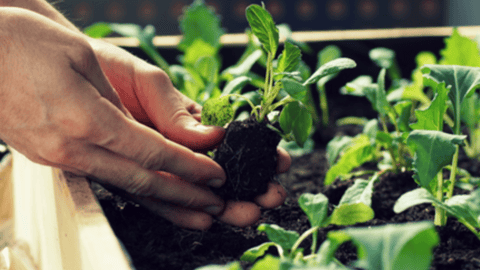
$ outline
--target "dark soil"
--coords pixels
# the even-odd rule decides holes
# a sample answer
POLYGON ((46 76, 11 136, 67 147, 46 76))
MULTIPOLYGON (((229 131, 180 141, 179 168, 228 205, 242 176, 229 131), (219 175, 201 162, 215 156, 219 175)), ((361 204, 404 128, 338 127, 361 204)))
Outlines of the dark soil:
MULTIPOLYGON (((203 232, 181 229, 160 218, 154 216, 140 206, 124 201, 120 198, 104 190, 97 190, 101 203, 114 231, 125 246, 131 256, 137 270, 164 269, 190 269, 209 264, 224 264, 239 259, 245 250, 267 241, 266 235, 255 232, 259 223, 276 224, 286 229, 302 233, 310 227, 308 221, 297 203, 298 197, 304 192, 314 193, 323 192, 333 204, 337 203, 344 192, 354 181, 338 181, 328 187, 324 187, 322 183, 327 167, 324 150, 319 149, 310 154, 293 159, 292 167, 289 172, 277 178, 287 189, 289 196, 283 206, 270 210, 264 210, 261 218, 257 224, 246 228, 236 228, 216 221, 210 230, 203 232)), ((375 212, 375 219, 355 226, 372 226, 390 223, 401 223, 424 220, 434 220, 434 210, 432 206, 420 205, 396 215, 392 209, 395 202, 400 195, 417 187, 410 172, 397 174, 384 174, 376 185, 372 200, 372 207, 375 212)), ((434 257, 431 269, 442 270, 469 270, 480 269, 480 241, 460 223, 450 218, 446 228, 437 228, 442 243, 434 250, 434 257)), ((335 255, 341 262, 347 263, 356 259, 355 248, 351 245, 343 245, 335 255)), ((467 169, 474 175, 480 175, 479 164, 462 157, 460 167, 467 169)), ((327 231, 342 229, 337 226, 329 226, 319 232, 319 243, 325 240, 327 231)), ((305 241, 304 246, 307 250, 311 242, 305 241)), ((248 269, 249 265, 243 263, 244 269, 248 269)))
POLYGON ((281 139, 280 135, 271 129, 267 127, 266 121, 260 123, 254 118, 250 118, 242 121, 234 121, 228 126, 224 140, 215 151, 214 160, 223 168, 226 173, 227 177, 226 183, 220 188, 212 190, 225 200, 230 200, 253 201, 255 197, 266 192, 269 182, 273 181, 276 173, 277 159, 277 146, 281 139))

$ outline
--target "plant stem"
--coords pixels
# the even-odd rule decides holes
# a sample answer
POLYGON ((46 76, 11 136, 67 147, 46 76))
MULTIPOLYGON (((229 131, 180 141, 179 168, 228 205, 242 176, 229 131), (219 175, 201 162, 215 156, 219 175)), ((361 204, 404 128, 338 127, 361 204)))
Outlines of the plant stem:
MULTIPOLYGON (((446 224, 446 211, 442 208, 441 207, 435 206, 435 215, 434 224, 437 226, 445 226, 446 224)), ((443 173, 441 170, 437 175, 437 190, 436 197, 438 201, 444 202, 443 183, 443 173)))
POLYGON ((456 172, 458 163, 459 153, 459 145, 456 145, 456 150, 453 158, 451 171, 449 181, 450 182, 449 184, 447 193, 446 198, 447 199, 451 198, 453 195, 454 188, 456 179, 456 172))
MULTIPOLYGON (((311 228, 302 234, 297 240, 293 246, 291 250, 291 254, 294 254, 296 250, 299 246, 308 236, 312 234, 315 236, 316 233, 318 233, 319 226, 317 226, 311 228)), ((316 244, 316 239, 314 238, 315 246, 316 244)), ((312 253, 314 253, 313 251, 312 253)))
MULTIPOLYGON (((396 172, 398 172, 399 168, 398 170, 397 160, 396 160, 394 152, 392 147, 388 147, 388 151, 392 159, 392 161, 395 173, 396 172)), ((380 118, 383 129, 385 133, 389 133, 388 129, 386 125, 386 120, 384 116, 381 116, 380 118)))
POLYGON ((320 106, 322 113, 322 122, 323 126, 328 126, 329 122, 329 111, 326 93, 325 86, 325 85, 321 84, 323 85, 319 85, 318 88, 320 96, 320 106))
POLYGON ((463 219, 459 219, 460 222, 470 230, 470 231, 474 233, 476 237, 480 240, 480 232, 478 232, 476 228, 462 218, 463 219))

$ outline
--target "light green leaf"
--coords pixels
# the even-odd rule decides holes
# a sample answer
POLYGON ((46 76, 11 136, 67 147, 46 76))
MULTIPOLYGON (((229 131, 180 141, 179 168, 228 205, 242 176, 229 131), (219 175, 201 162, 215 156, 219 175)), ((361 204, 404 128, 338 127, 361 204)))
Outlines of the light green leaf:
POLYGON ((430 203, 430 204, 438 200, 426 189, 424 188, 418 188, 416 189, 408 192, 399 197, 395 204, 393 209, 395 213, 400 213, 411 207, 422 204, 426 203, 430 203))
POLYGON ((283 78, 281 80, 283 87, 284 90, 293 98, 298 101, 302 101, 305 97, 307 93, 307 87, 306 87, 299 82, 289 78, 283 78))
MULTIPOLYGON (((321 67, 323 65, 329 62, 339 58, 343 56, 342 55, 340 48, 334 45, 329 45, 320 51, 317 56, 318 57, 317 68, 317 69, 321 67)), ((337 73, 326 76, 320 79, 317 83, 317 87, 319 87, 323 86, 329 81, 335 77, 338 73, 337 73)))
POLYGON ((358 260, 355 264, 355 266, 366 269, 378 269, 401 270, 409 269, 424 270, 429 269, 433 253, 433 248, 439 243, 439 238, 432 222, 418 222, 418 223, 398 224, 393 224, 370 228, 349 228, 342 231, 351 237, 353 242, 358 247, 358 260))
POLYGON ((275 56, 278 48, 279 40, 279 31, 276 27, 272 17, 268 11, 259 5, 254 4, 247 7, 246 12, 246 16, 253 33, 257 37, 264 47, 268 52, 275 56))
POLYGON ((217 49, 221 46, 220 41, 220 37, 224 34, 224 30, 221 27, 219 18, 215 14, 210 7, 206 6, 203 0, 195 0, 186 10, 180 20, 180 29, 183 35, 183 37, 178 47, 178 48, 185 52, 197 39, 200 39, 214 48, 217 49))
POLYGON ((197 268, 194 270, 242 270, 242 268, 239 262, 233 262, 226 265, 210 265, 197 268))
POLYGON ((246 76, 240 76, 229 82, 226 85, 222 92, 222 95, 227 95, 235 93, 241 91, 241 90, 248 82, 252 81, 252 79, 246 76))
POLYGON ((423 90, 424 89, 423 80, 423 75, 421 69, 422 66, 429 64, 436 64, 437 62, 436 58, 434 54, 430 52, 420 52, 416 57, 417 68, 413 71, 412 76, 412 80, 413 82, 409 85, 405 87, 402 96, 403 98, 407 99, 420 101, 422 104, 427 105, 430 103, 430 99, 426 95, 423 90))
POLYGON ((329 161, 329 165, 332 166, 335 162, 340 154, 345 149, 350 145, 352 141, 352 137, 348 136, 337 136, 331 140, 327 145, 326 149, 327 153, 327 160, 329 161))
POLYGON ((299 205, 308 217, 311 227, 319 226, 322 227, 328 225, 328 221, 327 217, 328 211, 328 198, 324 195, 320 193, 315 195, 309 193, 305 193, 300 196, 298 201, 299 205))
POLYGON ((276 270, 276 269, 281 270, 280 265, 280 259, 271 255, 267 255, 256 263, 255 264, 251 269, 252 270, 263 270, 267 269, 276 270))
MULTIPOLYGON (((351 237, 345 233, 341 231, 329 231, 327 234, 327 238, 321 245, 317 254, 316 264, 320 266, 329 267, 332 267, 333 270, 336 269, 333 265, 339 265, 334 262, 336 261, 335 254, 338 248, 344 243, 351 240, 351 237)), ((345 269, 344 267, 339 269, 345 269)), ((332 269, 328 268, 326 269, 332 269)))
POLYGON ((312 75, 304 82, 304 85, 312 84, 317 82, 317 81, 323 77, 330 75, 335 74, 341 71, 341 70, 354 68, 356 67, 356 63, 352 60, 348 58, 339 58, 334 60, 333 60, 323 65, 312 75))
POLYGON ((185 64, 194 65, 197 61, 203 57, 210 57, 214 58, 215 57, 217 53, 217 49, 212 46, 201 39, 197 39, 191 43, 189 47, 187 47, 185 51, 185 55, 183 57, 183 61, 185 64))
POLYGON ((412 108, 413 105, 411 101, 404 101, 398 103, 394 105, 394 110, 395 110, 398 117, 396 120, 399 128, 401 132, 407 132, 411 131, 410 124, 410 119, 412 108))
POLYGON ((393 50, 386 48, 381 47, 373 49, 369 52, 369 55, 370 59, 376 63, 379 67, 386 69, 388 69, 393 66, 395 59, 395 53, 393 50))
POLYGON ((286 140, 282 140, 278 146, 286 150, 291 157, 297 157, 305 155, 313 152, 315 148, 315 143, 312 138, 308 138, 306 142, 304 143, 303 147, 300 147, 297 143, 293 141, 287 142, 286 140))
POLYGON ((313 125, 311 113, 299 102, 291 102, 285 106, 282 110, 280 114, 279 120, 280 126, 285 134, 293 133, 294 138, 297 144, 302 148, 308 137, 310 134, 313 125))
POLYGON ((194 66, 194 67, 199 73, 202 77, 207 83, 216 83, 218 79, 219 68, 220 68, 218 61, 213 57, 211 56, 204 56, 197 60, 194 66))
POLYGON ((407 144, 415 154, 413 164, 415 173, 414 177, 421 186, 428 189, 430 183, 441 169, 445 166, 451 163, 456 149, 456 145, 462 144, 466 136, 454 135, 448 134, 440 131, 420 130, 413 130, 407 138, 407 144))
POLYGON ((265 232, 266 233, 269 240, 279 245, 286 251, 290 250, 298 239, 300 235, 297 233, 299 232, 286 230, 274 224, 270 225, 271 224, 262 224, 258 226, 257 230, 261 232, 265 232))
POLYGON ((475 93, 470 97, 465 99, 463 103, 462 102, 461 114, 461 118, 462 120, 467 126, 470 130, 470 132, 474 131, 477 127, 480 121, 480 99, 479 94, 475 93))
POLYGON ((461 36, 457 29, 454 30, 451 36, 445 39, 446 47, 439 53, 443 56, 439 64, 446 65, 455 65, 475 67, 480 67, 480 52, 477 43, 473 40, 465 36, 461 36))
POLYGON ((325 185, 329 185, 334 182, 337 177, 343 175, 347 174, 353 169, 361 165, 366 162, 374 159, 375 157, 374 153, 376 148, 371 144, 370 139, 367 135, 361 135, 353 139, 352 145, 351 145, 340 158, 335 165, 330 168, 327 172, 324 182, 325 185))
POLYGON ((447 103, 448 97, 448 93, 449 89, 446 88, 444 83, 442 83, 437 86, 435 95, 433 100, 428 108, 424 110, 416 110, 415 113, 418 122, 409 126, 413 129, 434 130, 443 131, 444 116, 448 107, 447 103))
POLYGON ((361 96, 365 96, 365 93, 371 91, 375 91, 378 87, 378 85, 373 83, 373 81, 372 77, 364 75, 358 77, 352 81, 346 84, 346 86, 341 88, 341 93, 345 95, 361 96))
POLYGON ((296 71, 298 68, 302 56, 301 51, 298 47, 286 41, 285 46, 285 47, 278 61, 278 64, 275 73, 279 73, 296 71))
POLYGON ((431 65, 425 65, 422 69, 426 83, 433 87, 437 87, 438 84, 445 82, 446 87, 450 88, 449 97, 453 105, 455 126, 454 127, 454 134, 460 134, 460 120, 461 107, 463 100, 471 94, 476 89, 480 86, 480 68, 467 67, 463 66, 453 66, 431 65))
POLYGON ((102 38, 108 36, 113 31, 109 23, 99 22, 85 28, 83 31, 87 36, 94 38, 102 38))
POLYGON ((270 247, 275 246, 275 243, 273 242, 267 242, 255 247, 248 249, 250 250, 245 251, 243 255, 241 256, 240 260, 243 261, 253 262, 264 255, 265 253, 270 247))
POLYGON ((366 222, 374 218, 374 212, 372 208, 368 206, 363 203, 356 203, 352 204, 343 204, 336 207, 332 213, 331 218, 330 224, 333 224, 343 226, 348 226, 360 223, 366 222))
POLYGON ((377 86, 379 87, 374 88, 370 88, 368 87, 364 89, 365 91, 365 95, 369 100, 372 104, 373 108, 383 116, 387 115, 387 114, 390 109, 390 105, 387 100, 386 98, 385 81, 386 69, 382 69, 378 77, 377 86))
POLYGON ((234 116, 234 112, 232 107, 229 101, 229 96, 223 96, 214 98, 207 100, 203 106, 201 117, 201 121, 203 125, 223 126, 232 121, 234 116))
POLYGON ((362 203, 367 206, 371 206, 371 201, 375 182, 379 179, 378 174, 375 174, 369 181, 361 179, 356 180, 354 184, 346 190, 339 203, 339 205, 350 204, 362 203))
POLYGON ((262 57, 263 53, 260 49, 253 51, 250 55, 246 56, 246 58, 238 64, 236 66, 230 67, 226 69, 222 72, 222 76, 227 76, 229 75, 235 77, 245 75, 249 72, 254 64, 262 57))

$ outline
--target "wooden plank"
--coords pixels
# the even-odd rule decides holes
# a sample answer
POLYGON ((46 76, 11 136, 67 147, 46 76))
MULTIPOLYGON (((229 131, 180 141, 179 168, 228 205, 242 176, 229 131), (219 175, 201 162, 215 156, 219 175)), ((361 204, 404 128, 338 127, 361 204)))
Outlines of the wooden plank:
POLYGON ((16 238, 26 243, 29 247, 33 259, 40 270, 99 270, 110 269, 129 270, 133 269, 127 255, 112 230, 86 179, 82 177, 76 177, 57 169, 33 163, 18 152, 13 151, 13 173, 15 196, 15 226, 16 238))
MULTIPOLYGON (((454 27, 429 27, 425 28, 404 28, 382 29, 352 30, 320 31, 303 31, 292 33, 292 39, 303 42, 318 42, 329 41, 352 40, 390 39, 398 38, 425 37, 445 37, 451 35, 454 27)), ((243 34, 226 34, 221 37, 221 43, 225 46, 244 46, 248 41, 247 35, 243 34)), ((158 36, 153 39, 154 46, 167 48, 170 47, 176 47, 183 36, 177 35, 175 36, 158 36)), ((104 38, 104 40, 121 47, 138 47, 140 42, 135 38, 116 37, 118 38, 104 38)), ((464 26, 457 28, 461 34, 473 38, 480 34, 480 26, 464 26)), ((282 43, 286 39, 281 36, 282 43)))

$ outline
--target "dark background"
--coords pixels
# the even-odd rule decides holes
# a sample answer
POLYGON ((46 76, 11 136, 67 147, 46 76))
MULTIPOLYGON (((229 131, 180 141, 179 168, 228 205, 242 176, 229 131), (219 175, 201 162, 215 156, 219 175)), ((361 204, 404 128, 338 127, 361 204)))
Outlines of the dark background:
MULTIPOLYGON (((316 0, 265 0, 264 2, 267 8, 274 17, 277 24, 288 23, 294 31, 313 30, 355 29, 378 28, 443 26, 448 24, 448 0, 316 0)), ((56 5, 79 26, 83 27, 99 21, 126 23, 136 23, 144 26, 150 24, 155 26, 159 35, 166 35, 179 34, 178 25, 178 18, 181 14, 183 7, 190 4, 194 0, 142 0, 138 1, 120 0, 65 0, 56 5)), ((230 33, 244 32, 247 25, 245 17, 245 8, 252 3, 260 4, 262 1, 244 0, 224 1, 220 0, 205 0, 207 4, 211 5, 221 17, 223 27, 230 33)))

